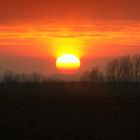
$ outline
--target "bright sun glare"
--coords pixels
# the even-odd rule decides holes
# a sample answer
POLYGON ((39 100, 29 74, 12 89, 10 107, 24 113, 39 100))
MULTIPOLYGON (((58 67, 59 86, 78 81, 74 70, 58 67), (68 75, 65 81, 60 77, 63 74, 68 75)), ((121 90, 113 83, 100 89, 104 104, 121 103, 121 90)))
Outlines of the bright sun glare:
POLYGON ((65 54, 61 56, 56 60, 56 66, 59 71, 60 69, 60 72, 67 74, 72 74, 76 72, 80 67, 80 59, 76 56, 72 54, 65 54))

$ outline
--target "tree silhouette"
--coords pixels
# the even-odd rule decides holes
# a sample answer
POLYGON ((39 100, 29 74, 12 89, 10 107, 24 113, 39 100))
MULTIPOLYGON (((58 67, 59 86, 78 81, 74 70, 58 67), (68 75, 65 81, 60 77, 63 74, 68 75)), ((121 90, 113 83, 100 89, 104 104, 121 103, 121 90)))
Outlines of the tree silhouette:
POLYGON ((140 81, 140 56, 136 54, 136 56, 135 54, 132 58, 133 64, 133 80, 136 82, 140 81))
POLYGON ((13 72, 8 70, 8 71, 5 72, 2 77, 2 82, 6 83, 10 83, 15 82, 16 78, 15 80, 14 73, 13 72))
POLYGON ((92 70, 84 73, 82 77, 81 78, 82 81, 86 81, 95 82, 102 82, 104 78, 104 76, 102 72, 100 71, 98 67, 94 67, 93 69, 92 67, 92 70))
POLYGON ((85 72, 82 76, 81 79, 83 81, 101 82, 105 81, 110 82, 116 83, 129 82, 139 82, 140 80, 140 55, 135 55, 131 57, 129 56, 118 57, 111 60, 106 64, 104 71, 104 73, 98 68, 100 67, 95 67, 90 71, 85 72))
POLYGON ((122 69, 121 70, 121 77, 120 81, 124 82, 128 82, 132 81, 133 66, 132 63, 133 63, 130 57, 131 56, 125 56, 121 58, 120 61, 120 65, 122 69))
POLYGON ((136 55, 132 57, 128 56, 125 56, 117 58, 116 58, 112 60, 107 63, 105 71, 107 79, 109 80, 107 81, 116 82, 131 82, 136 81, 137 83, 140 79, 140 56, 138 55, 136 55))

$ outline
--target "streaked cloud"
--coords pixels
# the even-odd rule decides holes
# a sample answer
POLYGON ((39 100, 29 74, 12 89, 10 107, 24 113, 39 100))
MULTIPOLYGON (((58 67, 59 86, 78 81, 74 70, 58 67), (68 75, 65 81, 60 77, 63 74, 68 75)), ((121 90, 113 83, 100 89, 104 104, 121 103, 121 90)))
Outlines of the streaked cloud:
POLYGON ((0 26, 0 44, 4 42, 5 39, 5 43, 10 43, 6 40, 12 41, 16 40, 16 44, 17 43, 21 41, 35 40, 35 39, 39 40, 51 38, 51 39, 60 38, 77 38, 83 40, 94 41, 97 43, 102 43, 100 42, 107 43, 115 43, 113 42, 120 44, 139 44, 140 42, 140 22, 138 21, 118 20, 99 20, 94 21, 90 21, 80 24, 82 23, 64 24, 57 24, 55 25, 54 23, 46 25, 45 24, 35 25, 27 25, 29 26, 23 25, 18 25, 12 26, 10 27, 6 25, 4 26, 0 26))

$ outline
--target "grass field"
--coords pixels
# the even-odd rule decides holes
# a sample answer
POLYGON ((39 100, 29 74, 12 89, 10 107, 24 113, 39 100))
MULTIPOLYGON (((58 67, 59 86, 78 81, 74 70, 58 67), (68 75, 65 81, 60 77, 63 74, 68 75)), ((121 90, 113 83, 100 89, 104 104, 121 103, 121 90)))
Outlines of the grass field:
POLYGON ((17 84, 19 85, 11 84, 4 84, 0 85, 0 140, 10 139, 15 140, 15 139, 22 140, 45 140, 85 140, 112 139, 110 140, 130 139, 135 140, 136 138, 140 139, 140 86, 134 87, 136 86, 131 87, 126 85, 125 88, 109 86, 85 83, 51 83, 42 85, 36 84, 17 84))

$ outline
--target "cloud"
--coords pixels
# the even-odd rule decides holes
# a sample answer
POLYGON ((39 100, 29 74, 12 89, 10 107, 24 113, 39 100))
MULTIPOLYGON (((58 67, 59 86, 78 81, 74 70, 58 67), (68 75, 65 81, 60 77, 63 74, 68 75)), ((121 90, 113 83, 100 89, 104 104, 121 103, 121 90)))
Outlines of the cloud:
POLYGON ((7 23, 24 22, 35 22, 42 21, 47 22, 54 19, 64 20, 72 18, 77 19, 77 20, 82 18, 89 19, 118 19, 119 19, 140 20, 140 7, 139 9, 140 1, 138 0, 76 0, 47 0, 2 0, 2 1, 0 5, 0 23, 3 24, 7 23))
POLYGON ((47 40, 51 38, 52 40, 54 39, 73 38, 77 38, 81 40, 87 40, 87 38, 89 42, 91 41, 95 41, 96 43, 100 42, 107 43, 105 42, 112 43, 117 42, 120 44, 135 44, 140 43, 140 26, 139 21, 134 21, 114 20, 106 20, 96 21, 91 20, 86 23, 69 24, 67 22, 66 27, 65 27, 52 24, 44 25, 45 24, 39 25, 35 25, 35 26, 31 24, 30 26, 23 25, 7 26, 9 25, 1 26, 0 27, 0 44, 14 44, 15 40, 15 44, 20 43, 26 43, 33 42, 32 40, 40 40, 45 39, 47 40))

